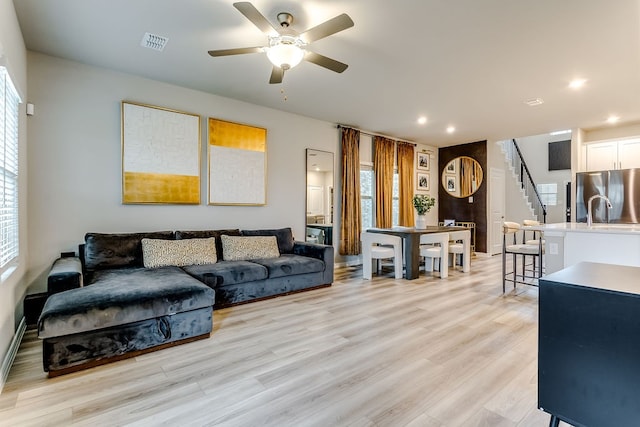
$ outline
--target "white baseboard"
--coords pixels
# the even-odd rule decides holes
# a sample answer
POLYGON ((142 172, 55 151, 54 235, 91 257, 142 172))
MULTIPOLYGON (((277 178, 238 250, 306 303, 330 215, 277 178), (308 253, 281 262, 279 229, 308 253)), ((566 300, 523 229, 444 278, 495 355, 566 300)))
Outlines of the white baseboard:
POLYGON ((0 373, 0 393, 1 393, 8 377, 9 373, 18 351, 21 342, 23 337, 26 330, 26 319, 23 317, 20 322, 12 340, 8 350, 2 362, 0 373))
POLYGON ((335 263, 334 266, 338 268, 343 267, 348 267, 353 266, 362 265, 362 260, 353 260, 351 261, 335 263))

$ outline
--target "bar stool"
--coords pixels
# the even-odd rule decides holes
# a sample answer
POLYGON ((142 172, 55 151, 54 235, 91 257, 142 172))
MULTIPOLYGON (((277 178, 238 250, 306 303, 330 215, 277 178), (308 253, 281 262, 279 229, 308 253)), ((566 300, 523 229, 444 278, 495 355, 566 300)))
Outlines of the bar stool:
POLYGON ((521 229, 520 224, 513 222, 503 222, 503 229, 502 271, 503 278, 502 282, 504 294, 507 281, 513 282, 514 290, 517 283, 529 285, 537 286, 537 279, 542 276, 542 271, 544 248, 539 240, 534 244, 518 244, 516 235, 521 229), (532 256, 538 258, 537 268, 532 271, 530 275, 526 275, 525 262, 525 256, 532 256), (507 254, 512 254, 512 271, 507 272, 506 267, 506 260, 507 254), (522 273, 518 275, 517 266, 518 254, 522 259, 522 273), (508 238, 513 243, 507 243, 508 238), (512 235, 512 238, 507 236, 512 235))
POLYGON ((402 238, 395 236, 378 233, 366 232, 362 232, 361 237, 363 252, 363 278, 369 280, 372 278, 372 262, 375 258, 378 266, 380 259, 394 258, 394 271, 396 279, 401 279, 403 275, 402 238))

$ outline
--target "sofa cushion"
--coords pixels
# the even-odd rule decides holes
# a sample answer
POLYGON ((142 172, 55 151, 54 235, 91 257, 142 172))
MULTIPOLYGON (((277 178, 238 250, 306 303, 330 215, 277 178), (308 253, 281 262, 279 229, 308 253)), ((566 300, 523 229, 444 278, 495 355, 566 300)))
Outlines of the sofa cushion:
POLYGON ((284 254, 277 258, 263 259, 254 260, 253 262, 262 265, 267 268, 270 279, 275 278, 293 275, 321 272, 325 270, 325 265, 323 261, 316 259, 298 255, 288 254, 284 254))
POLYGON ((225 235, 238 236, 242 235, 239 229, 220 229, 218 230, 204 230, 186 231, 180 230, 175 232, 176 239, 208 238, 212 237, 216 238, 216 248, 217 258, 222 261, 223 257, 223 251, 222 244, 220 238, 221 235, 225 235))
POLYGON ((284 228, 280 229, 274 229, 252 230, 242 230, 242 236, 276 236, 278 244, 278 249, 281 254, 286 253, 292 253, 294 245, 294 239, 291 228, 284 228))
POLYGON ((248 261, 220 261, 216 264, 187 266, 183 267, 185 271, 197 279, 210 286, 220 286, 231 285, 267 279, 268 275, 268 271, 265 266, 248 261))
POLYGON ((38 337, 45 338, 80 333, 197 309, 214 305, 215 291, 187 274, 178 267, 163 267, 156 269, 133 268, 104 270, 96 272, 95 284, 55 294, 48 298, 38 322, 38 337))
POLYGON ((89 270, 95 270, 128 267, 143 267, 142 245, 140 241, 144 238, 163 239, 169 240, 174 238, 174 233, 170 231, 157 232, 118 234, 86 233, 85 237, 84 254, 85 267, 89 270))
POLYGON ((253 260, 255 259, 279 257, 280 253, 278 249, 277 241, 275 236, 221 236, 222 243, 225 261, 253 260))
POLYGON ((177 240, 146 239, 142 239, 143 259, 145 268, 153 268, 167 266, 181 266, 203 264, 214 264, 217 260, 215 242, 215 238, 177 240))

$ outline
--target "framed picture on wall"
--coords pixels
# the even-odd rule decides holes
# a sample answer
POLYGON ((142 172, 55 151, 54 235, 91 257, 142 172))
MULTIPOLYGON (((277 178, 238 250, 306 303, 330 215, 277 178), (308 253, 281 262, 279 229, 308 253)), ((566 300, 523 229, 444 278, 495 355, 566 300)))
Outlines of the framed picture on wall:
POLYGON ((430 167, 430 157, 428 153, 418 152, 417 153, 417 169, 420 170, 429 171, 430 167))
POLYGON ((122 203, 127 204, 200 204, 200 116, 166 108, 122 101, 121 105, 122 125, 122 203))
POLYGON ((449 193, 454 193, 457 191, 456 186, 457 188, 456 177, 454 176, 446 176, 446 188, 449 193))
POLYGON ((429 178, 430 178, 428 173, 422 173, 418 172, 417 175, 417 190, 420 191, 429 191, 430 187, 430 182, 429 178))
POLYGON ((208 122, 209 136, 208 152, 209 166, 208 171, 209 193, 209 205, 231 205, 262 206, 266 205, 267 173, 266 164, 267 146, 267 129, 213 118, 209 118, 208 122))
POLYGON ((446 173, 456 174, 456 159, 453 159, 455 160, 451 160, 446 166, 445 169, 446 173))

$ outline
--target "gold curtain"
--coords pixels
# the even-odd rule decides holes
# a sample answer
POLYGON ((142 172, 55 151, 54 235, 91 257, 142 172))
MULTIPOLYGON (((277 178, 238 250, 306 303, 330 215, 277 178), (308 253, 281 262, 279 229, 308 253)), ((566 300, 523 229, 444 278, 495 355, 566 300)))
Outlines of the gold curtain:
POLYGON ((397 153, 397 159, 399 179, 399 225, 411 227, 414 226, 414 220, 413 195, 414 191, 413 186, 414 164, 414 145, 402 142, 398 142, 397 153))
POLYGON ((347 128, 342 128, 342 149, 341 153, 342 159, 341 217, 339 253, 342 255, 357 255, 361 253, 361 249, 360 234, 362 230, 360 186, 360 174, 359 147, 360 133, 358 130, 347 128))
POLYGON ((376 187, 375 186, 376 216, 376 227, 383 228, 388 228, 392 227, 392 217, 394 160, 395 145, 395 141, 382 137, 374 136, 374 171, 376 187))
POLYGON ((460 195, 469 195, 473 193, 475 189, 473 188, 474 184, 474 159, 467 157, 460 157, 460 195))

